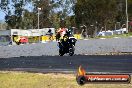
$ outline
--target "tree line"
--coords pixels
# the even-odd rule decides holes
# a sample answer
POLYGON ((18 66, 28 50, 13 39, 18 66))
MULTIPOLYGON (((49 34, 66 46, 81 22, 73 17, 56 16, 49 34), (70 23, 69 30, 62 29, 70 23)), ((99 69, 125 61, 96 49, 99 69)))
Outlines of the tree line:
MULTIPOLYGON (((115 29, 115 25, 118 27, 126 23, 126 15, 125 11, 126 7, 126 0, 1 0, 0 5, 0 10, 6 14, 5 19, 5 21, 8 25, 8 29, 14 28, 29 29, 34 28, 32 29, 37 29, 38 25, 37 26, 38 20, 38 8, 41 8, 39 16, 40 18, 40 25, 39 23, 40 28, 49 27, 59 28, 60 27, 76 27, 80 30, 80 26, 85 25, 90 32, 88 33, 92 34, 101 30, 113 30, 115 29)), ((131 21, 132 19, 132 9, 131 11, 132 5, 132 0, 127 0, 128 4, 128 9, 129 21, 131 21)))
POLYGON ((5 21, 8 25, 8 28, 19 28, 26 29, 33 28, 37 28, 38 14, 38 8, 41 8, 39 16, 40 20, 40 28, 49 27, 53 27, 58 28, 64 26, 68 26, 72 24, 74 20, 73 16, 69 16, 69 15, 72 11, 72 7, 73 7, 74 0, 1 0, 0 5, 0 10, 5 13, 5 21), (26 7, 29 6, 31 7, 26 7))

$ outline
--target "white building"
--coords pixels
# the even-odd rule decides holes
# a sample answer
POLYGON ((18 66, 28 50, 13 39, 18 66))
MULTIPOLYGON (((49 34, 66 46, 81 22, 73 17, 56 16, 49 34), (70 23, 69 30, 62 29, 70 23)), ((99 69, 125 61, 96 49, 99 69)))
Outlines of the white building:
POLYGON ((18 29, 4 30, 0 30, 0 46, 1 44, 4 45, 2 44, 6 45, 10 43, 12 41, 13 43, 13 37, 16 36, 28 36, 26 37, 32 36, 30 37, 34 36, 32 37, 39 36, 45 36, 46 34, 49 30, 50 29, 52 32, 54 36, 55 34, 55 28, 42 28, 44 29, 30 29, 26 30, 18 29))
POLYGON ((44 29, 31 29, 25 30, 15 29, 11 29, 11 35, 15 35, 24 36, 39 36, 46 35, 46 33, 47 33, 49 29, 51 29, 52 33, 55 34, 55 28, 43 28, 44 29))

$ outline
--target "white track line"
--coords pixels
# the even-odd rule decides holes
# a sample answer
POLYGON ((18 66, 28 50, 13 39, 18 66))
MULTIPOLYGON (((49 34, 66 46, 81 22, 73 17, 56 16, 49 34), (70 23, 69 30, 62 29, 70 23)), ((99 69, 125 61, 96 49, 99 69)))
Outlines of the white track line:
POLYGON ((113 37, 116 38, 121 38, 119 37, 113 37))
POLYGON ((83 39, 86 40, 90 40, 88 39, 83 39))
POLYGON ((99 38, 102 39, 107 39, 105 38, 99 38))

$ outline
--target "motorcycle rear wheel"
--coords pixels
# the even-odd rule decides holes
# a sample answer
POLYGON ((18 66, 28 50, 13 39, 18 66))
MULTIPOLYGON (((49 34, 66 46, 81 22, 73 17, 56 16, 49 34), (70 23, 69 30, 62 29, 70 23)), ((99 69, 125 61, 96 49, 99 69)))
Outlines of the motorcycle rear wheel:
POLYGON ((59 56, 63 56, 65 54, 63 50, 59 49, 59 56))

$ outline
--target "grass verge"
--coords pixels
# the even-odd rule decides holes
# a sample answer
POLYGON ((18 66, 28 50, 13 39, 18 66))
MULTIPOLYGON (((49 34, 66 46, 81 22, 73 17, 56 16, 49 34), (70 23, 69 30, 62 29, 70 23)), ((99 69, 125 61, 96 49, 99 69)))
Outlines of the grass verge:
POLYGON ((132 32, 127 33, 129 34, 123 34, 117 35, 105 36, 101 36, 99 37, 99 36, 95 38, 114 38, 115 37, 126 38, 132 36, 132 32))
POLYGON ((0 72, 0 88, 132 88, 132 84, 86 84, 83 86, 81 86, 76 83, 76 79, 74 74, 63 74, 57 73, 59 74, 51 73, 49 74, 35 73, 18 72, 17 72, 0 72))

